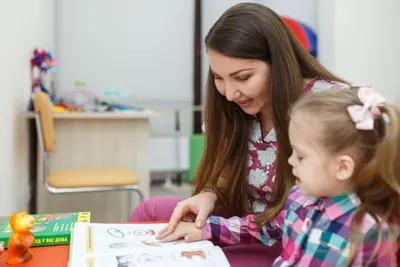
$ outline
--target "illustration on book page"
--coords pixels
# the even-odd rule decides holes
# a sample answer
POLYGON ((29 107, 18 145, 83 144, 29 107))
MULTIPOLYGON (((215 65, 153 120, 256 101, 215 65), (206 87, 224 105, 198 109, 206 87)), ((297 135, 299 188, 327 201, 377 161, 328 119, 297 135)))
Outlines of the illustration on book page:
POLYGON ((117 267, 136 267, 136 264, 134 262, 134 256, 132 255, 123 255, 121 256, 116 256, 117 263, 117 267))
MULTIPOLYGON (((214 246, 210 241, 203 241, 188 243, 184 242, 184 240, 175 241, 175 242, 162 243, 157 240, 156 237, 160 231, 166 227, 166 224, 137 225, 133 224, 110 225, 106 225, 92 223, 84 226, 84 227, 88 227, 88 230, 82 230, 84 236, 86 233, 88 236, 87 240, 91 242, 90 246, 95 251, 105 251, 109 249, 131 249, 133 248, 141 250, 147 250, 150 248, 170 248, 177 249, 181 247, 188 248, 214 246)), ((79 226, 75 227, 75 231, 79 231, 79 226)))
POLYGON ((92 259, 96 264, 96 266, 119 267, 188 267, 186 266, 195 267, 227 267, 229 264, 223 254, 221 249, 217 247, 208 247, 210 248, 198 249, 187 249, 179 251, 151 251, 138 253, 134 252, 123 253, 117 252, 111 254, 102 254, 92 259))

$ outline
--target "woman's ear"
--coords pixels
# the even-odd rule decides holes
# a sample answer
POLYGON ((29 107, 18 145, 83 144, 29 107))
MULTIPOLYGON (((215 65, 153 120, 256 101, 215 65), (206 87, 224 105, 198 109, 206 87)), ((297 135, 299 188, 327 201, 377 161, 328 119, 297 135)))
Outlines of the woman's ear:
POLYGON ((337 158, 336 165, 337 163, 336 170, 336 179, 342 181, 344 181, 350 179, 353 175, 355 168, 355 162, 353 158, 347 155, 342 155, 337 158))

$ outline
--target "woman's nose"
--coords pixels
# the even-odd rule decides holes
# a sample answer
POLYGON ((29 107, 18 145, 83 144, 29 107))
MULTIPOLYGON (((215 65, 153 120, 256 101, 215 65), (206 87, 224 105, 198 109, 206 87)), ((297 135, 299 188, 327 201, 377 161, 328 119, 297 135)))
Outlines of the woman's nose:
POLYGON ((240 92, 235 89, 235 88, 228 86, 226 86, 226 97, 228 101, 234 101, 234 100, 239 98, 240 96, 240 92))

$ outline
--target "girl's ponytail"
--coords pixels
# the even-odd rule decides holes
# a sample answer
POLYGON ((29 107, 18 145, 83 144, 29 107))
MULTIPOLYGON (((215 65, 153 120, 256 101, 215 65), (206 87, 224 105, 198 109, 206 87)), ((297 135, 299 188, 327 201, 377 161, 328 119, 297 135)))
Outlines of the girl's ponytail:
POLYGON ((400 115, 399 110, 394 106, 390 105, 381 106, 382 117, 374 124, 379 127, 378 131, 381 135, 381 139, 376 148, 374 159, 375 166, 377 174, 381 177, 390 189, 397 193, 395 194, 400 196, 400 115))

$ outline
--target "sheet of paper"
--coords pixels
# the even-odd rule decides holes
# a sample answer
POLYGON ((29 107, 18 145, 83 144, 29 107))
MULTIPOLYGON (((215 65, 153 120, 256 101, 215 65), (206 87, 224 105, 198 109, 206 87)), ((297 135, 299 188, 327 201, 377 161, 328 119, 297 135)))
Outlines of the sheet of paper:
POLYGON ((195 267, 228 267, 230 266, 222 251, 219 247, 209 247, 201 249, 182 249, 178 251, 173 250, 169 251, 165 250, 154 252, 156 251, 142 252, 132 252, 114 251, 110 253, 98 255, 87 255, 86 257, 74 258, 71 263, 71 267, 79 266, 80 267, 159 267, 188 267, 186 266, 195 267))
POLYGON ((159 242, 156 238, 160 231, 165 228, 168 224, 116 224, 76 223, 74 229, 74 247, 82 249, 83 247, 87 250, 93 253, 115 250, 127 249, 128 251, 135 250, 146 251, 150 249, 154 250, 167 249, 179 249, 180 247, 189 248, 208 247, 214 245, 208 241, 203 241, 187 243, 182 240, 172 242, 164 243, 159 242))

